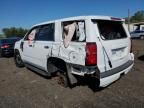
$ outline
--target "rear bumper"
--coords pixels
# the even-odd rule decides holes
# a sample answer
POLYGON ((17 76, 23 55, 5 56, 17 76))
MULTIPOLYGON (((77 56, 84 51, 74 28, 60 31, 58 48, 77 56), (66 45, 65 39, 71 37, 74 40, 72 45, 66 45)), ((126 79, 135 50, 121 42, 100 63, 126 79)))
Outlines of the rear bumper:
POLYGON ((127 74, 133 66, 134 65, 134 61, 133 60, 129 60, 129 61, 122 65, 116 68, 105 72, 100 74, 100 87, 106 87, 107 86, 118 79, 119 79, 122 74, 127 74))
POLYGON ((90 74, 88 75, 96 75, 96 76, 100 81, 100 82, 99 86, 101 87, 105 87, 107 86, 118 79, 119 79, 122 74, 127 74, 133 66, 134 64, 134 57, 133 53, 130 53, 129 59, 126 63, 122 64, 122 65, 110 70, 104 72, 100 72, 100 71, 97 66, 85 67, 87 66, 80 66, 72 65, 72 73, 78 75, 82 76, 90 74))
POLYGON ((104 72, 100 72, 100 71, 97 66, 87 66, 75 65, 71 64, 72 68, 72 73, 78 75, 83 76, 87 74, 90 74, 99 73, 99 78, 103 78, 108 77, 112 75, 120 72, 126 69, 132 65, 134 64, 134 60, 133 59, 128 61, 127 62, 120 66, 110 70, 104 72))
POLYGON ((133 59, 126 62, 126 63, 118 67, 111 70, 106 71, 101 73, 97 67, 88 67, 90 68, 86 67, 79 67, 79 69, 74 69, 73 67, 72 72, 72 73, 78 75, 82 76, 90 74, 89 75, 95 74, 96 76, 100 81, 100 82, 99 86, 101 87, 105 87, 107 86, 118 79, 119 79, 122 74, 127 74, 133 66, 134 65, 134 61, 133 59))
POLYGON ((126 69, 132 65, 133 65, 134 61, 133 63, 133 60, 129 60, 129 61, 122 65, 113 69, 106 71, 100 74, 100 78, 103 78, 108 77, 122 71, 126 69))

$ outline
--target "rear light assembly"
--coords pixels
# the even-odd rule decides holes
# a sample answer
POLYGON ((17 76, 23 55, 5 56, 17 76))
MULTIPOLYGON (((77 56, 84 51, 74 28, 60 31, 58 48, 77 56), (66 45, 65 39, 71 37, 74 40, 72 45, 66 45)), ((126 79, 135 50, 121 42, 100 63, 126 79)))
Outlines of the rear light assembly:
POLYGON ((96 43, 86 43, 86 55, 85 64, 88 66, 93 66, 97 64, 97 48, 96 43))
POLYGON ((2 46, 0 47, 2 48, 9 48, 9 45, 4 45, 2 46))

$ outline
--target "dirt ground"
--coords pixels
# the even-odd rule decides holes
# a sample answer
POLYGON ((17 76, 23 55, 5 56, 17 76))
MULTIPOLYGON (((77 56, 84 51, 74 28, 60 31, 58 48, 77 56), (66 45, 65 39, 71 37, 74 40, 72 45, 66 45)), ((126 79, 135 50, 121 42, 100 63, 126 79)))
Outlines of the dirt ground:
POLYGON ((101 90, 95 92, 86 85, 82 85, 76 86, 71 89, 72 88, 63 88, 62 86, 58 85, 56 81, 53 79, 47 79, 25 68, 16 68, 15 64, 14 63, 13 57, 7 58, 0 58, 0 108, 144 108, 144 40, 133 40, 133 51, 135 54, 135 64, 132 70, 126 75, 111 85, 101 90))

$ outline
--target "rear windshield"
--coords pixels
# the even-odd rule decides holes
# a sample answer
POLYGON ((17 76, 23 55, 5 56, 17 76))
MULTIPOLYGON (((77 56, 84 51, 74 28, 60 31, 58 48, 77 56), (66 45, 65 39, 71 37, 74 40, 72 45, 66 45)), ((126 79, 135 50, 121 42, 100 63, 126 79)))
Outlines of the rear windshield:
POLYGON ((128 37, 127 36, 125 31, 122 25, 122 22, 115 21, 101 20, 93 20, 93 22, 98 24, 99 31, 102 39, 105 40, 109 40, 120 39, 128 37))

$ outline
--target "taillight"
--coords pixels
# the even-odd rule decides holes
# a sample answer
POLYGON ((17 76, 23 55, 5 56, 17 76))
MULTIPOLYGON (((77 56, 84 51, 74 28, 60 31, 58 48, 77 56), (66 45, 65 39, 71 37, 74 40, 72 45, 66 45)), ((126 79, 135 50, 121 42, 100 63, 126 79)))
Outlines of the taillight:
POLYGON ((4 45, 2 46, 0 47, 2 48, 9 48, 9 45, 4 45))
POLYGON ((86 43, 86 55, 85 64, 89 66, 96 65, 97 63, 97 48, 96 43, 86 43))

